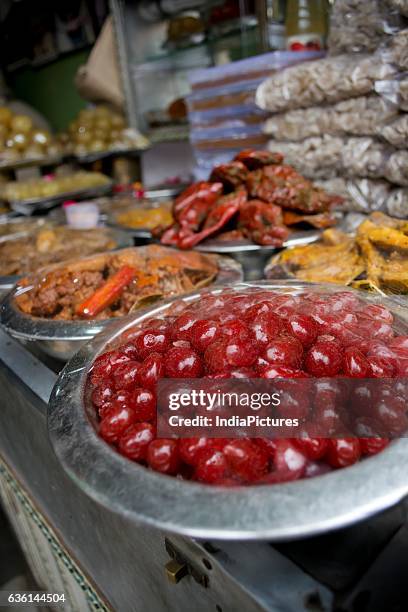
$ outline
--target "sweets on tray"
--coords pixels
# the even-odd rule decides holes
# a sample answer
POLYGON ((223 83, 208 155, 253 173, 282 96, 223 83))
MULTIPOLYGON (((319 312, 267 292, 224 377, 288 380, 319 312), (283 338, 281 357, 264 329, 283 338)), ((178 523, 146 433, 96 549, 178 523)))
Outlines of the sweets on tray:
POLYGON ((333 228, 322 233, 322 241, 314 244, 287 249, 272 258, 265 271, 267 278, 281 278, 294 277, 300 280, 312 282, 329 282, 376 290, 393 294, 408 294, 408 221, 395 219, 376 211, 358 226, 356 235, 349 235, 333 228))
POLYGON ((164 205, 152 207, 143 207, 135 205, 135 206, 128 210, 116 213, 115 219, 118 224, 122 226, 134 229, 144 229, 151 230, 157 227, 167 227, 172 223, 173 219, 170 207, 168 205, 164 205))
POLYGON ((277 247, 281 246, 290 233, 288 226, 292 227, 304 223, 313 227, 328 227, 336 222, 330 211, 333 206, 341 202, 341 197, 329 194, 299 174, 290 166, 283 164, 283 156, 276 152, 245 150, 235 156, 232 162, 215 167, 212 172, 208 181, 201 181, 190 186, 176 199, 173 208, 174 224, 160 233, 162 243, 184 249, 192 247, 210 237, 222 237, 222 233, 234 231, 234 237, 247 238, 258 244, 277 247))
POLYGON ((348 291, 330 292, 320 287, 278 291, 265 287, 244 289, 240 287, 201 295, 193 302, 167 311, 127 329, 111 348, 96 358, 89 373, 87 394, 98 419, 97 429, 102 439, 126 458, 163 474, 212 485, 232 486, 283 483, 345 467, 383 450, 392 436, 401 434, 407 427, 405 385, 392 377, 406 375, 408 361, 407 340, 393 323, 393 314, 385 305, 368 303, 366 299, 348 291), (220 384, 220 379, 231 379, 232 389, 237 390, 241 379, 259 379, 258 385, 280 381, 290 408, 273 411, 274 416, 296 416, 301 424, 302 435, 276 438, 213 438, 209 437, 157 438, 158 420, 156 406, 157 383, 163 378, 180 379, 182 391, 188 390, 189 379, 202 379, 203 385, 220 384), (348 381, 358 378, 361 386, 370 384, 371 377, 379 390, 380 378, 387 378, 387 388, 370 403, 368 419, 367 402, 350 401, 348 381), (315 378, 324 378, 324 394, 318 384, 315 378), (395 418, 390 426, 388 406, 395 418), (385 351, 388 360, 381 359, 385 351), (310 418, 315 425, 309 428, 310 418))
POLYGON ((21 280, 15 301, 20 311, 33 316, 54 320, 103 319, 114 318, 125 315, 162 298, 180 295, 195 290, 208 284, 216 278, 219 270, 216 256, 208 256, 193 252, 180 254, 172 249, 156 245, 151 245, 142 247, 125 249, 110 253, 106 253, 41 270, 40 274, 21 280))
POLYGON ((34 124, 31 118, 27 115, 15 113, 5 106, 0 106, 0 164, 7 164, 23 160, 40 160, 44 158, 56 156, 62 154, 62 148, 51 134, 46 130, 37 128, 34 124))
POLYGON ((23 181, 13 181, 6 184, 0 188, 0 198, 11 202, 16 201, 21 201, 33 199, 50 198, 58 196, 96 187, 101 187, 109 184, 110 179, 102 173, 94 172, 79 171, 72 174, 57 176, 49 176, 23 181))
POLYGON ((133 149, 142 149, 147 147, 149 143, 147 139, 136 130, 128 127, 122 115, 104 106, 100 105, 93 108, 81 110, 75 120, 69 125, 68 132, 59 134, 58 138, 66 153, 82 156, 92 153, 99 153, 112 150, 133 149))

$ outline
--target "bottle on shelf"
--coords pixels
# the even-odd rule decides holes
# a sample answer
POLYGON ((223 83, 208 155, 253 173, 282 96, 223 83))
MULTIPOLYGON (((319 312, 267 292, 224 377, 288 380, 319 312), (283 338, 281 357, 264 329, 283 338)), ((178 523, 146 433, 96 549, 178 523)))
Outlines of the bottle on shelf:
POLYGON ((286 48, 293 51, 320 50, 324 48, 327 31, 327 0, 287 0, 285 26, 286 24, 286 48))

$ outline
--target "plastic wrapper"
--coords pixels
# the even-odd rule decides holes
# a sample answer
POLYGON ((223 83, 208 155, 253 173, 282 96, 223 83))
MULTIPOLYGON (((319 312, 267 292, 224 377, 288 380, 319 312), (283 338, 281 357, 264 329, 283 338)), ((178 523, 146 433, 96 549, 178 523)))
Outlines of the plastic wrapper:
POLYGON ((265 122, 264 132, 279 140, 291 140, 296 141, 315 136, 320 136, 324 134, 339 135, 376 135, 377 127, 395 117, 398 113, 398 109, 395 104, 375 94, 367 96, 362 96, 339 102, 329 107, 316 106, 305 109, 294 110, 272 116, 265 122))
POLYGON ((337 177, 332 179, 316 181, 316 185, 333 194, 339 195, 343 198, 343 202, 339 207, 340 210, 364 213, 368 213, 379 210, 385 210, 389 199, 393 190, 390 183, 381 179, 349 179, 341 177, 337 177))
POLYGON ((400 69, 404 70, 408 70, 408 29, 404 29, 393 36, 389 48, 386 53, 390 60, 397 65, 400 69))
POLYGON ((352 55, 346 54, 303 63, 275 74, 262 83, 258 88, 256 96, 256 102, 260 108, 275 112, 312 106, 325 103, 333 103, 353 97, 364 95, 374 91, 375 81, 393 78, 397 73, 397 68, 383 59, 383 53, 371 55, 360 54, 352 55))
POLYGON ((404 219, 408 218, 408 188, 398 188, 392 190, 387 200, 386 205, 387 211, 391 216, 404 219))
POLYGON ((337 0, 332 9, 330 21, 330 33, 328 39, 328 47, 330 55, 345 53, 368 52, 375 51, 380 44, 387 40, 397 26, 400 18, 398 11, 390 11, 390 7, 381 0, 337 0))
POLYGON ((386 100, 398 106, 400 110, 408 111, 408 73, 402 73, 394 79, 380 81, 376 82, 375 87, 376 93, 386 100))
POLYGON ((404 186, 408 186, 408 151, 402 150, 392 154, 388 159, 385 166, 384 172, 384 176, 391 182, 404 186))
POLYGON ((408 0, 387 0, 390 7, 398 11, 403 15, 408 18, 408 0))
POLYGON ((377 130, 378 135, 395 147, 400 148, 407 148, 408 144, 408 114, 402 114, 389 123, 382 126, 380 125, 377 130))
POLYGON ((309 138, 300 142, 270 141, 268 146, 270 150, 278 151, 285 156, 285 162, 293 166, 302 174, 309 178, 332 178, 339 175, 356 176, 370 178, 382 178, 385 162, 389 154, 388 145, 379 142, 371 138, 344 138, 325 135, 321 137, 309 138))

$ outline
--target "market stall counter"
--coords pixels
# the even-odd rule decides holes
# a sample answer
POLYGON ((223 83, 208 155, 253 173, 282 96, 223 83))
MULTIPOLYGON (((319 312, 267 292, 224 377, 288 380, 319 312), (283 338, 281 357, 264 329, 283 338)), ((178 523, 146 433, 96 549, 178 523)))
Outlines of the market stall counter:
POLYGON ((136 522, 124 513, 113 512, 91 497, 66 475, 53 451, 47 432, 46 414, 48 401, 61 366, 49 357, 38 355, 0 330, 0 390, 2 401, 0 416, 0 493, 9 517, 20 539, 38 584, 49 592, 65 593, 67 610, 192 610, 271 610, 332 610, 335 604, 346 610, 355 610, 362 597, 370 597, 380 611, 396 601, 406 587, 402 573, 404 548, 408 543, 408 531, 406 527, 406 505, 402 502, 384 512, 353 526, 316 537, 273 544, 267 541, 245 542, 238 537, 231 541, 197 540, 136 522))

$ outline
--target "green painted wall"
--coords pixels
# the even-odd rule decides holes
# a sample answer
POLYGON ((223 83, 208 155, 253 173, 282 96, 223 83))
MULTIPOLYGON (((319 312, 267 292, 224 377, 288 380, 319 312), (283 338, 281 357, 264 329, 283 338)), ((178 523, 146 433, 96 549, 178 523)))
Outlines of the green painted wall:
POLYGON ((25 67, 9 75, 8 82, 14 93, 15 97, 24 101, 31 105, 45 116, 55 130, 63 130, 79 111, 86 106, 86 102, 79 96, 74 85, 74 78, 78 67, 86 62, 90 50, 72 53, 40 68, 25 67))

